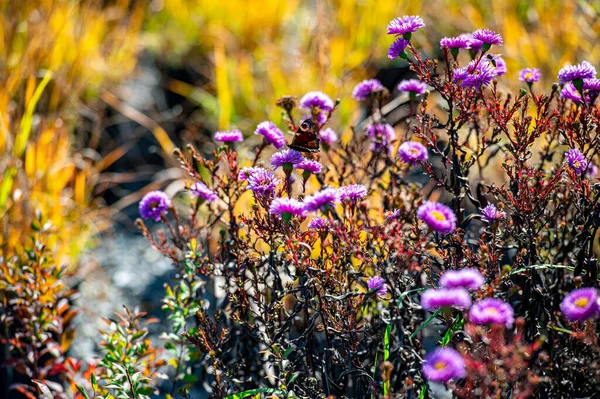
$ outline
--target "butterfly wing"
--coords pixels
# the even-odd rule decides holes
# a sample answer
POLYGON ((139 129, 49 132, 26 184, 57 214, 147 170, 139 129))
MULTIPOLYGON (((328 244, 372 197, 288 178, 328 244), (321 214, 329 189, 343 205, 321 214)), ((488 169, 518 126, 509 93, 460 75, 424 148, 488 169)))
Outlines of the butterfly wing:
POLYGON ((288 145, 288 147, 301 152, 308 152, 312 153, 319 152, 320 146, 320 140, 317 133, 317 126, 312 120, 308 119, 301 124, 298 128, 294 137, 291 144, 288 145))

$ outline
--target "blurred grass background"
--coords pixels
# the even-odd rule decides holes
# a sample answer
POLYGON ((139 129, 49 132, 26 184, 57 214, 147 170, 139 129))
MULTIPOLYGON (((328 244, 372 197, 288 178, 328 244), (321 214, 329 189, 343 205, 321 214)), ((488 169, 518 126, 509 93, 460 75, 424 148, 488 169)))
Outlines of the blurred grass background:
POLYGON ((343 99, 332 128, 348 130, 355 117, 356 104, 349 96, 356 82, 377 75, 394 77, 394 69, 404 66, 402 60, 387 61, 387 48, 393 39, 384 34, 389 20, 407 14, 420 14, 428 25, 413 37, 419 48, 429 57, 437 56, 440 38, 487 26, 503 35, 506 43, 501 49, 509 68, 501 82, 518 88, 517 71, 525 66, 541 68, 547 91, 561 65, 586 59, 599 65, 600 3, 562 0, 423 1, 327 0, 224 0, 78 0, 0 0, 0 230, 0 256, 22 255, 38 209, 57 231, 51 246, 59 261, 76 261, 94 234, 110 227, 112 211, 104 206, 104 200, 95 190, 104 173, 121 158, 128 156, 129 147, 118 142, 102 147, 104 109, 111 108, 147 129, 163 157, 169 157, 170 149, 191 134, 197 141, 218 129, 239 128, 247 135, 252 133, 257 122, 268 119, 280 122, 280 110, 275 107, 275 98, 285 94, 301 95, 315 89, 343 99), (142 56, 160 66, 160 89, 189 101, 194 106, 184 111, 185 130, 170 131, 153 117, 157 107, 139 109, 127 104, 127 93, 120 84, 143 73, 142 56))

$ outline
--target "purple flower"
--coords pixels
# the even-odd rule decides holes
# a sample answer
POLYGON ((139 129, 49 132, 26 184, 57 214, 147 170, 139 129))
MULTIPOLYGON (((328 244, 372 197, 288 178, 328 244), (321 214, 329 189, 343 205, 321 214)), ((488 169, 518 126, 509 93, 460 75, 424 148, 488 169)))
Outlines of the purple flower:
POLYGON ((372 151, 380 151, 387 148, 388 153, 391 152, 392 146, 392 142, 395 138, 395 130, 391 125, 387 124, 375 123, 367 126, 366 131, 368 136, 372 139, 371 148, 372 151))
POLYGON ((596 77, 596 69, 590 62, 584 61, 579 64, 574 66, 572 65, 567 65, 560 70, 558 74, 559 83, 562 84, 576 80, 589 79, 596 77))
POLYGON ((428 311, 435 310, 442 308, 446 308, 453 307, 461 309, 467 309, 471 307, 471 297, 468 291, 463 288, 442 288, 440 289, 429 289, 423 292, 421 296, 421 305, 423 309, 428 311))
POLYGON ((437 202, 428 201, 420 206, 417 211, 417 217, 422 220, 435 232, 446 234, 452 233, 456 228, 456 217, 453 211, 445 205, 437 202))
POLYGON ((440 42, 440 48, 442 49, 446 48, 451 49, 470 49, 470 37, 467 35, 461 35, 457 37, 444 37, 440 42))
POLYGON ((564 154, 567 159, 567 163, 574 169, 576 174, 579 175, 584 172, 587 168, 588 161, 582 153, 577 149, 571 149, 564 154))
POLYGON ((507 72, 507 68, 506 64, 504 60, 501 56, 500 54, 489 54, 488 57, 488 61, 490 65, 494 68, 497 76, 501 76, 505 74, 507 72))
POLYGON ((300 103, 301 108, 310 109, 318 108, 319 110, 328 112, 333 110, 334 106, 333 100, 325 94, 321 92, 317 91, 313 91, 307 93, 301 98, 300 103))
POLYGON ((506 216, 505 212, 499 211, 497 209, 494 204, 488 204, 481 212, 482 216, 481 219, 489 224, 491 224, 496 221, 505 217, 506 216))
POLYGON ((480 29, 473 32, 472 35, 473 39, 481 41, 485 47, 487 45, 488 50, 491 45, 495 45, 502 46, 503 42, 502 36, 491 30, 487 29, 480 29))
POLYGON ((285 170, 285 165, 292 167, 305 161, 306 160, 301 153, 295 150, 291 149, 285 149, 272 155, 270 163, 276 169, 283 166, 285 170))
POLYGON ((590 79, 585 79, 583 85, 583 89, 586 90, 596 92, 600 92, 600 79, 594 78, 590 79))
POLYGON ((276 187, 280 180, 275 176, 273 172, 263 168, 256 168, 257 170, 250 174, 247 179, 248 181, 248 188, 255 194, 261 196, 269 195, 273 195, 276 187))
POLYGON ((359 184, 351 185, 340 187, 338 191, 340 201, 344 201, 345 199, 349 199, 353 202, 355 202, 359 199, 364 198, 367 194, 367 189, 363 185, 359 184))
POLYGON ((425 93, 427 86, 426 84, 416 79, 408 79, 410 80, 405 80, 401 82, 397 87, 401 92, 407 92, 411 94, 417 95, 421 95, 425 93))
POLYGON ((560 308, 564 316, 571 321, 581 321, 596 316, 598 309, 598 295, 596 289, 591 287, 586 288, 582 288, 574 290, 565 297, 561 303, 560 308))
POLYGON ((258 167, 244 167, 239 171, 238 175, 238 179, 241 180, 247 180, 250 175, 255 172, 261 170, 265 170, 264 168, 258 167))
POLYGON ((561 98, 568 99, 572 101, 577 104, 582 102, 582 98, 580 94, 573 84, 571 82, 567 82, 563 87, 561 91, 560 96, 561 98))
POLYGON ((337 190, 333 188, 327 188, 315 193, 311 196, 305 197, 304 202, 304 209, 309 212, 315 212, 319 210, 324 211, 329 207, 333 206, 339 199, 339 195, 337 190))
POLYGON ((428 154, 427 149, 424 145, 419 142, 412 141, 408 141, 401 144, 398 150, 398 154, 403 162, 412 165, 418 161, 425 162, 428 158, 428 154))
POLYGON ((160 221, 162 214, 167 214, 168 210, 171 206, 171 201, 165 193, 161 191, 151 191, 146 194, 142 199, 139 204, 139 210, 140 214, 143 219, 153 219, 157 222, 160 221))
POLYGON ((435 350, 427 355, 422 368, 423 374, 427 380, 439 382, 447 382, 452 379, 458 379, 466 377, 466 367, 465 362, 461 355, 454 349, 443 347, 435 350))
MULTIPOLYGON (((423 19, 419 16, 405 16, 392 20, 388 25, 387 30, 387 34, 394 35, 404 35, 415 32, 420 28, 425 26, 423 19)), ((408 39, 411 37, 406 37, 404 38, 408 39)))
POLYGON ((327 129, 323 129, 319 132, 319 136, 322 141, 328 144, 330 144, 337 141, 338 140, 338 136, 336 132, 332 129, 330 128, 325 128, 327 129))
POLYGON ((519 73, 519 80, 524 82, 531 83, 538 82, 540 79, 542 75, 539 69, 537 68, 524 68, 526 69, 522 69, 519 73))
POLYGON ((439 285, 444 288, 465 288, 472 291, 480 289, 483 285, 485 281, 479 270, 472 268, 467 268, 460 270, 454 270, 446 271, 440 278, 439 285))
POLYGON ((324 230, 328 228, 329 228, 330 224, 329 220, 320 216, 315 216, 308 224, 308 228, 313 229, 324 230))
POLYGON ((388 287, 387 286, 384 279, 379 276, 374 276, 367 281, 367 285, 370 291, 371 290, 376 290, 376 292, 379 296, 383 296, 386 295, 388 287))
POLYGON ((195 182, 190 188, 190 192, 194 197, 203 199, 207 202, 214 202, 218 200, 218 197, 216 193, 205 185, 204 183, 200 182, 195 182))
POLYGON ((490 83, 496 76, 496 69, 488 62, 477 62, 477 60, 473 60, 466 66, 461 68, 457 68, 453 71, 454 75, 454 82, 463 87, 473 87, 478 88, 484 85, 484 86, 490 83))
POLYGON ((375 93, 380 92, 384 89, 384 87, 379 80, 375 79, 370 79, 368 80, 364 80, 356 85, 353 91, 352 97, 357 100, 362 101, 366 100, 373 96, 375 93))
POLYGON ((295 199, 286 197, 284 198, 277 198, 273 200, 269 209, 269 213, 276 215, 281 216, 285 223, 289 222, 292 216, 306 216, 306 212, 303 207, 303 203, 295 199))
POLYGON ((322 165, 318 162, 314 160, 308 160, 306 159, 301 162, 296 164, 295 166, 297 169, 301 169, 306 171, 307 172, 314 174, 320 173, 322 169, 322 165))
POLYGON ((399 37, 392 43, 388 51, 388 58, 390 59, 394 59, 400 56, 405 50, 409 43, 409 40, 407 40, 401 37, 399 37))
POLYGON ((243 136, 242 132, 236 129, 237 130, 227 131, 219 131, 215 133, 213 137, 215 141, 226 142, 242 142, 243 140, 243 136))
POLYGON ((393 210, 393 211, 386 214, 385 219, 387 221, 395 220, 395 219, 399 218, 400 214, 400 210, 398 209, 393 210))
POLYGON ((254 134, 264 136, 265 142, 268 144, 272 144, 276 149, 280 149, 284 147, 286 143, 286 140, 284 135, 275 124, 269 121, 266 121, 259 124, 255 130, 254 134))
POLYGON ((586 171, 585 176, 585 177, 590 178, 592 178, 598 174, 598 167, 590 162, 586 171))
POLYGON ((512 307, 507 303, 499 299, 491 298, 486 298, 475 303, 469 312, 469 317, 470 321, 478 325, 495 324, 503 324, 508 328, 512 327, 514 320, 514 312, 512 307))

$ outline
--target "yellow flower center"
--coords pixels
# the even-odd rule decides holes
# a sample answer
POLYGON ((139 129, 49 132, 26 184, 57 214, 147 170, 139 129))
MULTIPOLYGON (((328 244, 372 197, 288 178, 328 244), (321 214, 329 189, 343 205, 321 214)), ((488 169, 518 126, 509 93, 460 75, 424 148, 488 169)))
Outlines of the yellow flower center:
POLYGON ((488 307, 487 309, 486 307, 486 313, 492 315, 497 315, 499 313, 497 309, 492 307, 488 307))
POLYGON ((573 165, 575 166, 573 167, 577 169, 580 168, 581 165, 579 161, 575 161, 573 165))
POLYGON ((445 215, 439 211, 432 211, 431 214, 436 220, 441 221, 445 221, 446 219, 445 215))
POLYGON ((436 370, 440 370, 445 368, 446 366, 446 364, 444 362, 440 361, 436 363, 435 363, 434 367, 436 370))
POLYGON ((411 149, 410 148, 410 153, 414 155, 419 155, 419 150, 415 148, 411 149))
POLYGON ((529 72, 525 74, 525 79, 528 80, 532 79, 533 78, 533 74, 530 72, 529 72))
POLYGON ((149 207, 150 209, 154 209, 158 206, 158 202, 156 201, 152 201, 151 203, 150 201, 149 207))
POLYGON ((584 307, 588 305, 589 301, 587 298, 580 298, 573 302, 578 307, 584 307))

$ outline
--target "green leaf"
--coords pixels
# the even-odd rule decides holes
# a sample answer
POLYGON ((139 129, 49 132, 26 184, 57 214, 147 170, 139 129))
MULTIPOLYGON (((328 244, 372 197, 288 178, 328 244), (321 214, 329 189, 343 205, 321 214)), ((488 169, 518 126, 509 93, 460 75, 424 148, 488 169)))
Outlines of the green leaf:
POLYGON ((438 309, 431 315, 426 319, 424 323, 420 325, 414 333, 410 335, 409 339, 411 340, 425 327, 436 317, 441 313, 442 309, 438 309))
POLYGON ((78 385, 76 385, 76 387, 81 395, 86 399, 89 399, 89 397, 87 393, 84 388, 78 385))
POLYGON ((253 395, 261 393, 265 393, 274 394, 284 395, 285 393, 284 391, 271 388, 259 388, 257 389, 248 390, 225 397, 225 399, 239 399, 247 397, 253 395))
MULTIPOLYGON (((386 362, 389 358, 390 342, 390 338, 392 326, 391 324, 387 324, 384 336, 384 352, 383 361, 386 362)), ((384 396, 388 396, 389 392, 389 388, 390 382, 388 379, 388 381, 384 382, 383 388, 384 394, 384 396)))

